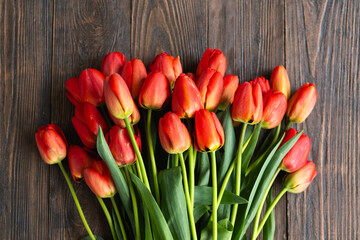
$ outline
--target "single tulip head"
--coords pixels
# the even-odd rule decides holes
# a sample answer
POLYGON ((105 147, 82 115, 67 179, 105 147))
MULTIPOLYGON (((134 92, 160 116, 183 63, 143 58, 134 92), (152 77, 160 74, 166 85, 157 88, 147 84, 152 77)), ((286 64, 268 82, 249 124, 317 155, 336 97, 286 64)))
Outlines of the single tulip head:
POLYGON ((271 89, 266 93, 263 96, 263 108, 262 123, 262 127, 266 129, 271 129, 277 126, 281 123, 282 120, 286 110, 287 104, 286 96, 281 92, 276 90, 271 89))
POLYGON ((85 148, 76 145, 72 145, 69 147, 68 154, 68 162, 70 171, 75 182, 80 183, 83 179, 83 170, 91 166, 96 159, 94 156, 95 154, 89 150, 85 148))
MULTIPOLYGON (((296 171, 304 166, 307 162, 309 156, 311 145, 311 139, 306 135, 302 134, 298 140, 290 150, 285 156, 282 161, 280 168, 285 171, 290 173, 296 171)), ((299 132, 291 127, 286 133, 282 142, 279 147, 280 147, 293 137, 299 132)))
POLYGON ((212 69, 220 73, 222 77, 225 75, 226 69, 226 65, 227 63, 225 55, 220 50, 216 49, 207 49, 204 53, 198 65, 196 72, 196 76, 199 76, 208 68, 212 69))
POLYGON ((196 80, 196 84, 199 90, 204 106, 204 108, 208 109, 209 111, 213 111, 216 109, 220 102, 223 88, 223 78, 221 74, 213 69, 207 68, 196 80))
POLYGON ((88 103, 83 104, 79 105, 75 108, 75 115, 72 119, 72 123, 78 135, 85 146, 89 148, 94 148, 96 145, 96 139, 98 131, 99 126, 101 126, 104 133, 107 133, 108 127, 106 121, 101 114, 97 108, 92 105, 88 103))
POLYGON ((218 109, 224 111, 228 106, 228 105, 233 103, 234 99, 235 92, 238 87, 239 83, 239 79, 238 77, 234 75, 228 74, 223 79, 223 89, 221 97, 220 104, 218 105, 218 109))
POLYGON ((40 127, 35 135, 37 146, 40 154, 44 162, 48 164, 55 164, 60 162, 66 157, 67 153, 67 142, 64 135, 62 131, 57 125, 53 124, 48 124, 48 125, 40 127))
MULTIPOLYGON (((137 106, 134 101, 134 108, 132 113, 128 118, 129 123, 132 125, 133 125, 137 124, 140 120, 140 114, 139 110, 137 106)), ((110 118, 111 118, 115 125, 117 125, 121 127, 122 128, 126 128, 126 125, 124 120, 122 119, 118 119, 112 116, 113 115, 109 113, 110 118)))
POLYGON ((191 143, 191 138, 189 133, 185 125, 181 121, 181 120, 177 114, 169 112, 163 116, 159 121, 159 135, 160 141, 162 146, 165 151, 171 154, 182 153, 190 147, 191 143))
POLYGON ((181 74, 176 81, 173 91, 172 100, 172 112, 176 113, 180 118, 190 118, 194 117, 196 111, 204 108, 202 99, 199 91, 193 80, 185 74, 181 74))
POLYGON ((272 72, 270 80, 271 88, 275 90, 277 90, 285 94, 286 98, 289 99, 291 92, 290 83, 288 75, 286 69, 282 65, 275 67, 272 72))
POLYGON ((150 73, 151 72, 155 71, 159 71, 161 72, 165 75, 171 86, 172 88, 177 78, 182 72, 182 67, 179 56, 175 58, 165 52, 156 56, 151 62, 149 66, 150 73))
MULTIPOLYGON (((137 157, 132 145, 130 137, 127 130, 125 128, 121 128, 115 125, 109 132, 106 136, 107 141, 111 152, 118 166, 124 166, 135 163, 137 157)), ((141 140, 139 128, 135 127, 134 130, 134 135, 138 146, 141 151, 141 140)))
POLYGON ((258 77, 249 82, 252 84, 257 83, 258 83, 261 89, 261 91, 263 95, 267 93, 270 89, 270 85, 268 80, 263 77, 258 77))
POLYGON ((104 101, 103 87, 104 83, 104 76, 98 70, 89 68, 81 72, 79 78, 72 78, 68 80, 65 84, 67 91, 67 96, 69 99, 75 106, 81 103, 87 102, 95 106, 101 105, 104 101))
POLYGON ((111 52, 104 57, 101 66, 101 70, 104 76, 109 76, 115 73, 121 74, 121 72, 126 62, 126 60, 125 55, 119 52, 111 52))
POLYGON ((119 119, 123 119, 131 115, 133 111, 134 107, 134 102, 130 92, 124 80, 119 74, 115 73, 110 76, 106 77, 104 85, 104 93, 106 106, 113 117, 119 119))
POLYGON ((219 149, 223 146, 225 139, 224 135, 224 131, 220 122, 215 113, 210 112, 206 109, 201 109, 195 113, 195 120, 194 141, 194 145, 197 150, 201 152, 208 152, 215 151, 219 149))
POLYGON ((288 117, 290 121, 297 123, 302 123, 309 115, 313 109, 316 103, 317 99, 317 91, 315 85, 313 84, 306 83, 298 89, 290 99, 288 105, 286 112, 286 114, 288 117))
POLYGON ((140 91, 144 81, 147 76, 147 74, 145 66, 141 60, 135 58, 135 59, 129 61, 125 64, 121 73, 122 78, 124 79, 130 91, 133 98, 136 99, 138 98, 140 91))
POLYGON ((88 186, 92 191, 94 194, 101 198, 108 198, 112 197, 116 194, 117 190, 116 188, 110 172, 107 166, 104 161, 95 161, 92 165, 84 170, 84 177, 85 181, 88 186))
POLYGON ((235 93, 234 99, 231 111, 232 120, 236 122, 241 122, 251 124, 255 124, 259 123, 262 117, 263 111, 263 103, 261 89, 259 83, 253 83, 245 82, 240 84, 237 89, 235 93))
POLYGON ((311 161, 307 161, 307 163, 300 169, 292 173, 285 175, 285 176, 283 180, 284 187, 288 189, 289 192, 294 193, 300 193, 306 190, 306 189, 310 184, 317 174, 317 172, 315 168, 315 164, 311 161))

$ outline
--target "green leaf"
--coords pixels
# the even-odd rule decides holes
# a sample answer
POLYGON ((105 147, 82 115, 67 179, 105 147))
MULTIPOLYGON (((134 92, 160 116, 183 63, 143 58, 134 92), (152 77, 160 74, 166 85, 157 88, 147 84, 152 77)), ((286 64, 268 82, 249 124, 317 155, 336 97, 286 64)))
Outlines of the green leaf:
POLYGON ((210 167, 208 155, 207 153, 200 153, 200 151, 197 155, 197 160, 196 164, 198 169, 198 178, 197 185, 203 186, 207 186, 209 184, 210 176, 210 167))
POLYGON ((152 225, 155 229, 161 240, 162 239, 169 239, 169 240, 173 239, 173 237, 164 217, 159 207, 150 191, 148 189, 141 181, 137 176, 132 173, 130 173, 132 180, 138 191, 150 215, 150 217, 152 225))
MULTIPOLYGON (((81 240, 91 240, 91 237, 89 236, 87 236, 80 239, 81 240)), ((102 237, 94 235, 96 240, 104 240, 102 237)))
MULTIPOLYGON (((263 229, 263 239, 269 240, 273 240, 274 239, 275 229, 275 217, 274 210, 273 210, 265 223, 263 229)), ((272 188, 268 196, 266 206, 266 212, 271 205, 273 201, 272 194, 273 193, 272 188)))
MULTIPOLYGON (((213 189, 212 187, 204 186, 195 186, 195 190, 194 203, 195 206, 204 205, 212 205, 212 197, 213 189)), ((247 200, 233 193, 226 190, 225 191, 220 204, 246 204, 247 200)))
MULTIPOLYGON (((116 163, 113 157, 106 141, 102 130, 101 127, 99 127, 97 139, 97 149, 98 153, 100 156, 104 161, 108 167, 116 186, 117 190, 118 190, 120 199, 125 210, 131 222, 132 223, 134 223, 134 219, 131 202, 130 196, 129 189, 124 177, 116 163)), ((131 224, 131 226, 134 226, 134 224, 131 224)))
POLYGON ((261 129, 261 124, 257 124, 253 130, 253 134, 249 142, 242 155, 242 175, 244 175, 252 156, 256 147, 261 129))
MULTIPOLYGON (((260 171, 256 177, 256 180, 252 179, 247 182, 254 182, 250 194, 248 198, 248 203, 246 206, 245 213, 239 214, 237 216, 242 216, 241 220, 237 221, 234 227, 234 235, 235 239, 241 238, 245 234, 248 227, 255 216, 260 203, 266 189, 278 168, 283 158, 293 146, 299 138, 303 131, 301 131, 288 141, 279 149, 278 148, 285 134, 279 139, 276 145, 272 150, 266 159, 262 166, 260 171)), ((246 197, 247 191, 245 191, 240 194, 246 197)))
POLYGON ((175 239, 189 239, 191 238, 190 234, 188 214, 187 210, 187 206, 182 182, 182 175, 180 167, 176 167, 165 170, 162 170, 159 174, 159 184, 161 192, 161 201, 161 209, 162 211, 174 238, 175 239))
MULTIPOLYGON (((220 220, 217 224, 217 227, 218 239, 225 240, 231 239, 233 228, 232 224, 231 223, 228 219, 222 219, 224 220, 220 220)), ((212 220, 211 218, 206 228, 204 228, 201 232, 201 240, 208 240, 212 239, 212 220)))
POLYGON ((195 207, 194 208, 193 213, 195 222, 196 224, 198 220, 206 213, 210 210, 212 209, 207 205, 199 205, 195 207))

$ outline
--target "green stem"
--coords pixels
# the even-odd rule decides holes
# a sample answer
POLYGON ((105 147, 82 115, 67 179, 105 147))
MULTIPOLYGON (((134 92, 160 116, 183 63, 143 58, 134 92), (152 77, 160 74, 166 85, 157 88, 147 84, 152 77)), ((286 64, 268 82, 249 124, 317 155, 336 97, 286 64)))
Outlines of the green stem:
MULTIPOLYGON (((238 149, 236 160, 236 179, 235 194, 239 196, 240 196, 241 182, 241 175, 242 155, 242 148, 243 142, 245 135, 247 124, 248 123, 243 123, 243 126, 240 137, 238 149)), ((231 222, 234 227, 238 208, 238 204, 234 204, 232 211, 231 218, 231 222)))
POLYGON ((65 178, 71 192, 72 196, 74 200, 78 211, 82 221, 89 235, 92 240, 96 240, 87 222, 83 212, 80 205, 79 201, 76 195, 75 191, 71 182, 61 162, 58 163, 58 164, 65 178))
POLYGON ((111 197, 111 201, 119 224, 122 234, 124 240, 127 240, 126 232, 120 215, 117 205, 114 198, 115 197, 111 197))
POLYGON ((113 222, 109 212, 102 198, 101 198, 97 196, 96 196, 99 202, 100 206, 101 206, 104 213, 108 222, 112 235, 112 236, 114 240, 118 239, 116 234, 114 228, 113 222))
POLYGON ((126 126, 128 132, 130 137, 131 142, 137 156, 137 161, 139 161, 140 167, 140 171, 142 175, 144 183, 149 190, 151 193, 151 191, 147 175, 143 159, 139 149, 136 141, 134 135, 131 124, 129 122, 128 117, 124 118, 124 119, 126 126))
POLYGON ((266 189, 262 198, 258 209, 256 215, 254 223, 253 233, 252 238, 252 240, 256 239, 256 234, 258 227, 259 221, 261 214, 262 209, 264 204, 266 200, 266 198, 271 188, 273 183, 275 180, 281 169, 279 168, 278 168, 275 173, 271 180, 270 181, 266 189))
POLYGON ((148 110, 147 121, 147 126, 146 133, 148 145, 149 152, 152 169, 152 173, 153 177, 155 192, 155 196, 158 204, 160 204, 160 195, 158 182, 156 161, 155 158, 153 146, 151 132, 151 120, 152 110, 150 109, 148 110))
POLYGON ((136 170, 140 180, 143 182, 143 177, 141 171, 141 169, 139 161, 136 161, 135 165, 136 163, 136 170))
POLYGON ((287 131, 291 126, 293 122, 289 120, 285 128, 285 131, 287 131))
POLYGON ((224 178, 223 183, 220 189, 218 196, 217 206, 218 208, 220 204, 225 190, 226 190, 226 188, 228 181, 230 178, 236 163, 235 159, 231 164, 224 178))
POLYGON ((185 195, 187 204, 188 213, 190 221, 191 232, 194 240, 197 240, 197 236, 195 223, 193 213, 193 209, 192 204, 190 198, 187 175, 185 163, 184 158, 182 153, 179 153, 179 157, 183 175, 183 179, 185 195))
POLYGON ((256 238, 257 238, 266 222, 271 213, 278 202, 282 197, 288 190, 287 188, 284 188, 278 195, 274 200, 272 204, 270 205, 263 218, 263 219, 259 225, 259 226, 256 232, 256 238))
POLYGON ((194 175, 195 173, 194 156, 193 145, 192 143, 189 149, 189 177, 190 183, 189 181, 190 189, 190 198, 192 206, 193 206, 194 200, 194 195, 195 183, 195 179, 194 175))
MULTIPOLYGON (((126 166, 124 169, 126 179, 128 183, 131 197, 133 208, 135 225, 136 235, 136 239, 140 240, 141 238, 140 224, 139 223, 138 209, 136 197, 132 182, 130 177, 128 168, 126 166)), ((131 172, 131 169, 130 170, 131 172)))
POLYGON ((177 154, 173 157, 175 157, 174 162, 174 166, 177 167, 179 163, 179 156, 177 154))
POLYGON ((211 156, 211 164, 212 176, 213 194, 213 204, 212 208, 213 212, 212 214, 213 218, 213 240, 217 240, 217 193, 217 179, 216 162, 216 158, 215 151, 211 151, 213 152, 210 152, 211 156))

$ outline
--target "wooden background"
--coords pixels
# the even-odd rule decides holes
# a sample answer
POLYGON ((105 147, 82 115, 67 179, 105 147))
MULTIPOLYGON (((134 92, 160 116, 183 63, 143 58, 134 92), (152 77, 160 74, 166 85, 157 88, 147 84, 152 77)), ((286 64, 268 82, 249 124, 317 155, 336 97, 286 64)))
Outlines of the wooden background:
MULTIPOLYGON (((276 209, 276 239, 360 239, 360 153, 359 149, 360 135, 359 119, 360 111, 360 58, 360 1, 308 0, 227 1, 163 0, 158 1, 72 0, 61 1, 37 0, 0 0, 0 100, 2 111, 0 115, 0 234, 2 239, 78 239, 86 234, 64 179, 58 167, 45 165, 39 156, 34 139, 37 128, 50 122, 58 124, 72 143, 79 143, 70 121, 75 110, 66 98, 64 83, 68 78, 78 76, 79 72, 88 67, 99 68, 103 56, 111 51, 121 51, 128 59, 139 58, 147 65, 156 54, 165 51, 172 55, 179 55, 185 71, 195 71, 196 65, 206 48, 218 48, 224 52, 228 61, 227 73, 238 74, 241 81, 248 81, 258 76, 270 77, 271 70, 277 65, 284 64, 288 71, 293 90, 307 82, 314 82, 318 90, 318 102, 313 112, 305 123, 300 125, 312 139, 312 148, 310 158, 317 165, 318 175, 307 191, 298 195, 288 194, 276 209)), ((75 186, 90 224, 96 234, 110 238, 110 232, 95 198, 83 183, 75 186)))

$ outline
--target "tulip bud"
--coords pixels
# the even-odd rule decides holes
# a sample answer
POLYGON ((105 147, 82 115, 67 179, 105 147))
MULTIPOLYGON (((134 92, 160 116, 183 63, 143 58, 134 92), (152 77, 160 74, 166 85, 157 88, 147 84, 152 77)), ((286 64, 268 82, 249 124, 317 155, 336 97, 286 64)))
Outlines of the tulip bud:
POLYGON ((254 83, 252 84, 248 82, 243 82, 245 83, 240 84, 237 89, 235 93, 234 99, 231 111, 231 114, 233 121, 246 123, 251 124, 256 124, 260 122, 263 112, 263 103, 261 89, 259 83, 254 83))
POLYGON ((219 110, 225 110, 228 106, 228 105, 233 103, 235 92, 238 87, 239 83, 239 79, 238 77, 234 75, 228 74, 223 79, 223 89, 219 106, 218 107, 219 110))
POLYGON ((263 128, 268 129, 274 128, 280 124, 282 120, 286 110, 287 104, 286 96, 281 92, 274 90, 270 89, 267 93, 263 95, 263 105, 262 126, 263 128))
POLYGON ((112 116, 118 119, 123 119, 131 115, 133 111, 134 107, 134 102, 132 98, 131 94, 124 80, 119 74, 115 73, 105 79, 104 87, 104 91, 105 101, 107 107, 112 116))
POLYGON ((290 99, 288 105, 286 112, 286 114, 288 117, 290 121, 297 123, 302 123, 309 115, 313 109, 316 103, 317 99, 317 92, 314 84, 312 84, 306 83, 298 89, 290 99))
MULTIPOLYGON (((134 101, 134 108, 132 113, 128 118, 130 124, 133 125, 137 124, 140 120, 140 113, 137 106, 136 105, 134 101)), ((126 125, 124 120, 122 119, 118 119, 114 117, 110 114, 109 115, 110 117, 114 123, 122 128, 126 128, 126 125)))
POLYGON ((94 148, 96 145, 96 140, 99 126, 101 126, 104 134, 108 132, 108 127, 106 121, 96 107, 88 103, 83 103, 85 104, 80 105, 75 108, 75 115, 72 119, 72 123, 76 131, 84 145, 89 148, 94 148))
POLYGON ((139 99, 139 105, 144 108, 154 110, 159 110, 163 108, 167 104, 171 94, 170 84, 166 77, 161 71, 155 71, 157 72, 152 72, 148 74, 147 78, 145 80, 140 92, 139 99))
POLYGON ((104 161, 95 161, 92 165, 92 166, 85 169, 84 172, 84 177, 85 181, 88 186, 92 191, 94 194, 101 198, 108 198, 114 196, 117 191, 115 184, 113 180, 110 172, 107 166, 104 161))
POLYGON ((224 137, 224 132, 222 126, 215 113, 210 112, 206 109, 201 109, 195 113, 195 121, 194 142, 194 146, 198 151, 203 152, 215 151, 219 149, 223 146, 225 138, 224 137))
POLYGON ((270 89, 270 85, 268 80, 263 77, 258 77, 249 82, 252 84, 254 83, 258 83, 261 89, 262 95, 266 94, 270 89))
POLYGON ((212 69, 208 68, 198 77, 197 81, 196 79, 196 84, 198 88, 204 104, 204 108, 209 109, 207 110, 213 111, 216 109, 220 102, 223 88, 223 78, 220 73, 212 69))
POLYGON ((200 93, 193 80, 191 80, 186 74, 181 74, 176 81, 173 91, 172 100, 172 111, 177 114, 181 118, 192 118, 197 110, 203 109, 203 104, 202 99, 200 93))
MULTIPOLYGON (((296 171, 304 166, 307 162, 307 160, 309 156, 311 145, 311 139, 306 135, 302 134, 298 140, 290 150, 285 156, 282 161, 280 168, 285 171, 290 173, 296 171)), ((279 148, 298 133, 298 131, 292 128, 290 128, 286 133, 282 142, 279 147, 279 148)))
POLYGON ((166 113, 159 121, 159 136, 161 144, 165 151, 171 154, 182 153, 190 147, 191 143, 191 139, 188 131, 185 125, 181 121, 178 115, 171 112, 166 113))
POLYGON ((116 73, 120 74, 126 62, 126 58, 125 57, 122 53, 118 52, 112 52, 110 53, 104 57, 101 66, 101 70, 104 76, 109 76, 115 73, 116 73))
POLYGON ((41 156, 45 163, 50 164, 55 164, 60 162, 66 157, 67 151, 67 142, 64 135, 62 131, 57 125, 53 124, 48 124, 48 125, 40 127, 35 135, 37 146, 41 156))
POLYGON ((226 58, 224 54, 220 50, 216 49, 207 49, 204 53, 198 65, 196 73, 196 76, 199 76, 208 68, 212 69, 219 72, 223 78, 224 74, 225 76, 226 68, 226 58))
POLYGON ((72 175, 75 182, 81 182, 84 176, 83 175, 83 170, 91 166, 95 160, 97 159, 93 157, 94 153, 91 152, 85 148, 75 145, 71 145, 68 151, 68 160, 70 171, 72 175))
POLYGON ((129 61, 125 64, 121 74, 122 77, 125 81, 130 91, 133 98, 136 99, 138 98, 140 91, 144 81, 147 76, 146 68, 141 60, 135 58, 135 59, 129 61))
POLYGON ((95 106, 98 106, 104 102, 103 86, 104 84, 104 76, 98 70, 89 68, 81 72, 78 79, 74 78, 69 79, 65 84, 68 91, 67 96, 72 103, 76 106, 79 104, 87 102, 95 106))
POLYGON ((310 161, 306 161, 308 162, 300 169, 295 172, 285 175, 283 182, 285 188, 287 188, 289 192, 294 193, 300 193, 306 190, 306 189, 310 184, 317 174, 314 163, 310 161))
MULTIPOLYGON (((107 141, 111 152, 118 166, 125 166, 133 163, 138 159, 132 145, 130 137, 127 130, 125 128, 121 128, 115 125, 109 132, 106 136, 107 141)), ((141 152, 141 141, 139 128, 135 127, 134 130, 134 136, 136 140, 138 146, 141 152)))
POLYGON ((290 83, 288 75, 286 69, 285 70, 284 66, 278 66, 273 69, 270 80, 271 86, 272 89, 277 90, 285 94, 286 98, 289 99, 290 95, 290 91, 291 91, 290 87, 290 83))
POLYGON ((156 56, 151 62, 149 66, 150 73, 151 72, 155 71, 159 71, 161 72, 165 75, 171 86, 172 88, 177 78, 182 72, 182 66, 180 62, 180 58, 178 57, 174 58, 173 56, 169 55, 165 52, 156 56))

